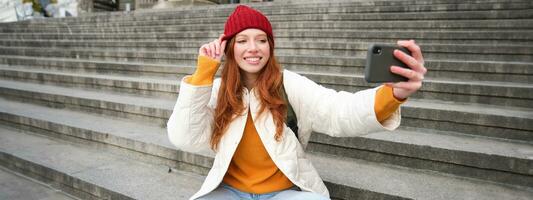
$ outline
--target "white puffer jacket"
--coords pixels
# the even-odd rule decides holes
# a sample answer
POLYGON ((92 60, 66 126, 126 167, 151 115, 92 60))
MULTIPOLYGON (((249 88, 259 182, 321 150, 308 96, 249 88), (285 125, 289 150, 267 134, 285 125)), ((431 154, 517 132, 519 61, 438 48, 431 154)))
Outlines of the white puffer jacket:
MULTIPOLYGON (((285 127, 284 137, 279 143, 274 139, 275 125, 271 113, 267 111, 258 119, 258 111, 260 107, 260 101, 256 96, 255 90, 244 89, 243 102, 248 109, 233 121, 219 143, 219 150, 215 157, 214 163, 199 191, 190 198, 194 199, 200 197, 214 190, 221 183, 243 134, 249 109, 258 133, 268 153, 276 165, 287 177, 291 181, 303 190, 321 194, 329 198, 329 193, 322 180, 309 160, 305 156, 304 149, 308 142, 312 131, 320 132, 336 137, 346 137, 357 136, 377 131, 392 130, 398 127, 400 123, 400 113, 399 109, 388 119, 382 124, 377 121, 374 109, 374 103, 376 88, 360 91, 356 93, 340 92, 325 88, 302 76, 288 70, 284 70, 283 80, 287 95, 297 117, 299 130, 299 141, 289 127, 285 127)), ((212 130, 218 90, 220 85, 220 79, 216 79, 212 86, 193 86, 182 80, 178 99, 167 125, 169 139, 178 149, 191 152, 205 151, 209 149, 209 141, 212 130)))

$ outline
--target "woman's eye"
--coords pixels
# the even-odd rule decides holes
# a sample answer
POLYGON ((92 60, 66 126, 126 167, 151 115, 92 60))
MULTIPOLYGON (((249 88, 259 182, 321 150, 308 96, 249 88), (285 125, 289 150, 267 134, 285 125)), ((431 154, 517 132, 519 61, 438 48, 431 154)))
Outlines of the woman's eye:
POLYGON ((259 41, 262 43, 266 43, 268 41, 265 39, 259 41))
POLYGON ((237 43, 245 43, 247 41, 243 40, 238 40, 237 43))

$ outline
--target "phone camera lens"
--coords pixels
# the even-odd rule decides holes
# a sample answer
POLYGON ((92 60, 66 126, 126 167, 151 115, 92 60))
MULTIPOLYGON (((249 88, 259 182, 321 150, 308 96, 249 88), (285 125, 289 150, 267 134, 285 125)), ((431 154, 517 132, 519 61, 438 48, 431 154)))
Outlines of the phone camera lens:
POLYGON ((374 48, 373 49, 373 53, 376 54, 381 54, 382 50, 380 47, 376 47, 374 48))

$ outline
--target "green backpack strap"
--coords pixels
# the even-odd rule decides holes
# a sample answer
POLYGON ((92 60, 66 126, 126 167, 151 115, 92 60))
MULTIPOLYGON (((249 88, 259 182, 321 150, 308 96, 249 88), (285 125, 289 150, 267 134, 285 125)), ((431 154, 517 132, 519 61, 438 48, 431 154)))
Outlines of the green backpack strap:
POLYGON ((286 93, 284 84, 282 82, 283 87, 281 87, 282 92, 285 103, 286 101, 287 107, 287 114, 285 117, 287 126, 292 130, 298 139, 299 141, 298 134, 298 127, 297 118, 295 113, 288 99, 287 93, 286 93))

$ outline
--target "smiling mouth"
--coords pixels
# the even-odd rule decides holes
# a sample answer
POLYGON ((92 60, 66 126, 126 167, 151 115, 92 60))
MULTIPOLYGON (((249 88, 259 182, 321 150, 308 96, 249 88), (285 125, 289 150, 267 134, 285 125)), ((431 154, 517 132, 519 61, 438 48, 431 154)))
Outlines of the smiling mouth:
POLYGON ((245 57, 244 59, 247 63, 252 64, 258 64, 261 59, 263 58, 261 57, 245 57))

